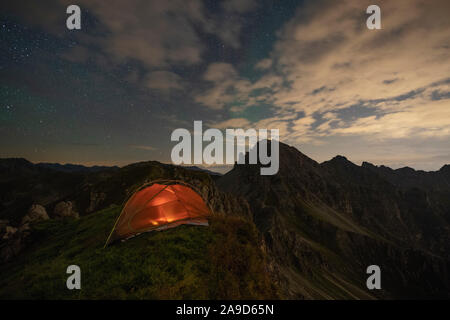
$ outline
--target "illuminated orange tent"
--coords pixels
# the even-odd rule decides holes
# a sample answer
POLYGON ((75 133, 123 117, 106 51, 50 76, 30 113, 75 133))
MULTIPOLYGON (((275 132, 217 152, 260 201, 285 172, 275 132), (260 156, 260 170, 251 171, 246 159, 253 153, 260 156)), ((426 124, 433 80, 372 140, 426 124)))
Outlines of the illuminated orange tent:
POLYGON ((175 227, 182 224, 208 225, 207 217, 212 213, 202 198, 192 187, 181 181, 163 181, 163 182, 147 184, 139 188, 128 200, 125 204, 107 240, 105 246, 114 240, 128 238, 143 232, 158 230, 175 227))

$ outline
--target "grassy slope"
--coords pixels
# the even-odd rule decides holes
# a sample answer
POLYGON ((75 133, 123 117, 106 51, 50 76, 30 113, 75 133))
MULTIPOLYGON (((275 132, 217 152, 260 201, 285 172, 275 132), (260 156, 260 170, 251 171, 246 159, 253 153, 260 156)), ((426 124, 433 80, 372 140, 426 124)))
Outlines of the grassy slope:
POLYGON ((277 291, 273 286, 265 269, 264 256, 259 247, 258 235, 254 225, 239 218, 213 217, 210 222, 211 227, 191 226, 183 226, 163 231, 143 234, 124 242, 117 242, 103 250, 103 245, 116 217, 120 211, 120 207, 112 207, 79 219, 62 221, 52 220, 42 222, 34 227, 31 246, 13 262, 0 266, 0 299, 14 299, 18 298, 41 299, 216 299, 224 298, 233 299, 247 298, 254 299, 277 297, 277 291), (71 290, 66 289, 66 267, 71 264, 80 265, 82 290, 71 290))

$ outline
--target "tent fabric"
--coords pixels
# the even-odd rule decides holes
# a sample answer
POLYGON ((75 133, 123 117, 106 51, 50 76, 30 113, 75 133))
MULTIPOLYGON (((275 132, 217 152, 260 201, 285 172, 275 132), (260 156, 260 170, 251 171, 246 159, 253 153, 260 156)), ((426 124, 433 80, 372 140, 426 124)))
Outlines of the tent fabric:
POLYGON ((212 213, 200 195, 190 187, 179 183, 169 184, 153 183, 153 184, 142 187, 130 197, 124 206, 120 215, 107 241, 106 245, 112 241, 119 239, 127 238, 143 232, 166 229, 183 224, 208 225, 207 217, 212 213))

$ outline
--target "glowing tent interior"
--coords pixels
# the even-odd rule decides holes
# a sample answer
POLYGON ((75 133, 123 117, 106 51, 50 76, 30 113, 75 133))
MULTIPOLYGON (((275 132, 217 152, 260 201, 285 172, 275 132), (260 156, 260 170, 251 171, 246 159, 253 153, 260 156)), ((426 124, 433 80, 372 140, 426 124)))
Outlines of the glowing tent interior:
POLYGON ((115 240, 127 238, 131 237, 143 232, 158 230, 175 227, 184 224, 208 225, 207 217, 211 215, 211 211, 200 195, 189 186, 182 182, 166 181, 163 183, 157 183, 147 184, 138 189, 126 202, 107 240, 105 246, 115 240))

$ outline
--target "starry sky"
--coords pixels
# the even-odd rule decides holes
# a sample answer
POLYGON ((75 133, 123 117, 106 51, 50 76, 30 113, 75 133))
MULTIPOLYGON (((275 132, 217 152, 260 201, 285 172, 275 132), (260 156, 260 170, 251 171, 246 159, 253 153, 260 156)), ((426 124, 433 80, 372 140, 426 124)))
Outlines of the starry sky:
MULTIPOLYGON (((170 141, 171 132, 179 127, 192 130, 194 120, 202 120, 205 128, 279 128, 281 141, 294 146, 307 155, 320 162, 339 154, 358 164, 365 161, 397 168, 405 166, 426 170, 437 170, 450 160, 450 2, 445 0, 352 1, 230 0, 175 0, 171 1, 141 0, 17 1, 5 0, 0 5, 0 157, 23 157, 33 162, 77 163, 87 165, 121 165, 148 160, 170 162, 170 152, 175 143, 170 141), (371 4, 379 4, 382 14, 382 30, 366 29, 366 8, 371 4), (66 9, 72 3, 81 7, 81 30, 68 30, 66 9)), ((212 170, 225 171, 228 167, 212 166, 212 170)))

